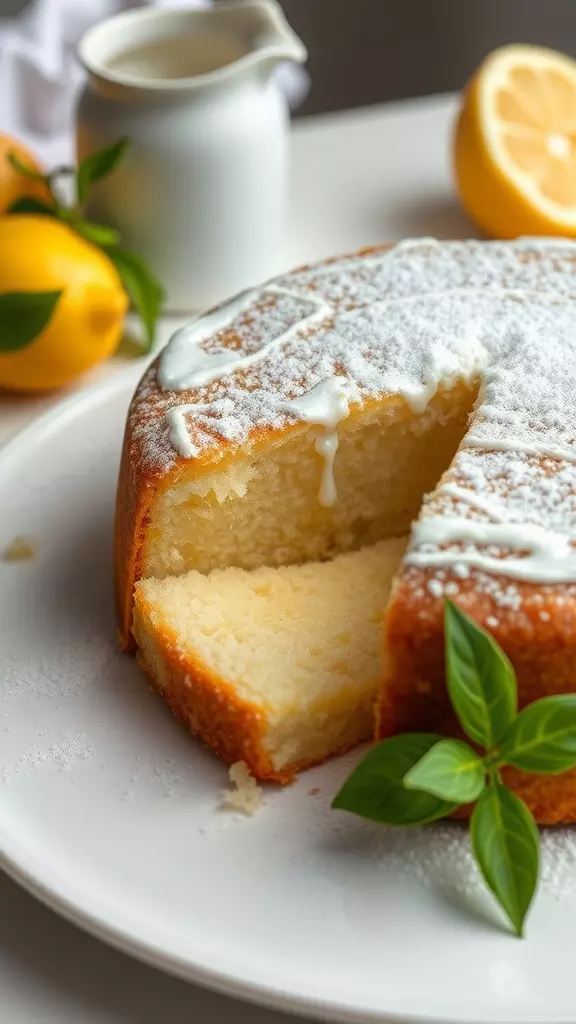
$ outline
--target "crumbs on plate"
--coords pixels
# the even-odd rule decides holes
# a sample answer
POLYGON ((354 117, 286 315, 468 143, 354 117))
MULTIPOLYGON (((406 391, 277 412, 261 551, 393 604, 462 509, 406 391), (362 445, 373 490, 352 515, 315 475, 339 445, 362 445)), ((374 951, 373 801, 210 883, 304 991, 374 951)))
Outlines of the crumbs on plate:
POLYGON ((262 804, 263 791, 249 771, 248 767, 244 761, 237 761, 229 767, 229 777, 234 788, 225 790, 222 796, 222 806, 229 809, 238 810, 248 815, 254 814, 262 804))

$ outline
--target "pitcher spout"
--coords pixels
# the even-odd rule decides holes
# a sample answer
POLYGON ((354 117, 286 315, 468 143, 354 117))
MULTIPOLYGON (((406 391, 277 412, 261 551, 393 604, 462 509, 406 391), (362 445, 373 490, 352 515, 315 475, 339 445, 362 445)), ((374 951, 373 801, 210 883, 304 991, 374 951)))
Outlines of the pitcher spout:
POLYGON ((219 4, 220 8, 228 8, 228 14, 237 24, 238 29, 242 28, 249 40, 249 55, 254 63, 258 63, 264 70, 272 70, 277 64, 287 61, 303 64, 307 58, 307 49, 288 23, 281 7, 275 0, 231 0, 230 3, 219 4))
POLYGON ((165 95, 176 93, 196 93, 226 86, 231 78, 253 68, 265 77, 279 63, 287 61, 302 63, 308 58, 306 48, 289 25, 279 4, 274 0, 223 0, 210 8, 157 10, 148 8, 125 11, 92 27, 81 41, 78 50, 79 59, 90 75, 93 89, 116 98, 122 90, 133 92, 151 91, 165 95))

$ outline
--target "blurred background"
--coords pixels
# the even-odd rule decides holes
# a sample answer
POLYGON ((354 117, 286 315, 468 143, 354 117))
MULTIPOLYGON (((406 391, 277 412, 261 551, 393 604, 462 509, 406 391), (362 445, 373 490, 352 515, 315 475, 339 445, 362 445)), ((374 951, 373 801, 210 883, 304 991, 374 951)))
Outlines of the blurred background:
MULTIPOLYGON (((309 49, 308 67, 312 83, 308 96, 294 116, 298 116, 353 107, 391 100, 459 89, 484 56, 494 47, 511 42, 535 43, 556 48, 576 57, 576 0, 393 0, 281 0, 288 19, 309 49)), ((26 8, 28 0, 0 0, 0 17, 14 16, 26 8)), ((90 8, 91 0, 77 0, 78 6, 90 8)))

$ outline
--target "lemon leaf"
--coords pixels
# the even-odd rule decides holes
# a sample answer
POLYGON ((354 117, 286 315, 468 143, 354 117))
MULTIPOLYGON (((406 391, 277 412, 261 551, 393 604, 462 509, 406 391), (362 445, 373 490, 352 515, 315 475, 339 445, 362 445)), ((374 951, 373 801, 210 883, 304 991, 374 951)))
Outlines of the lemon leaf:
POLYGON ((57 213, 56 208, 32 196, 23 196, 12 203, 7 210, 7 214, 28 213, 56 217, 57 213))
POLYGON ((0 293, 0 353, 10 353, 26 347, 42 332, 49 322, 63 291, 30 292, 14 292, 0 293))
POLYGON ((134 307, 141 317, 146 332, 147 350, 151 348, 154 340, 157 319, 164 299, 164 290, 144 260, 134 253, 115 247, 104 247, 104 251, 116 267, 126 291, 134 307))
POLYGON ((31 180, 48 183, 48 179, 47 175, 35 170, 25 162, 20 159, 14 152, 7 153, 7 160, 15 171, 19 174, 31 180))
POLYGON ((115 246, 119 244, 120 240, 120 233, 115 229, 105 225, 79 219, 71 222, 71 226, 80 234, 89 241, 98 246, 115 246))
POLYGON ((122 160, 130 142, 127 138, 123 138, 111 146, 92 153, 85 158, 80 164, 77 171, 77 197, 80 205, 84 204, 88 196, 90 186, 112 172, 122 160))

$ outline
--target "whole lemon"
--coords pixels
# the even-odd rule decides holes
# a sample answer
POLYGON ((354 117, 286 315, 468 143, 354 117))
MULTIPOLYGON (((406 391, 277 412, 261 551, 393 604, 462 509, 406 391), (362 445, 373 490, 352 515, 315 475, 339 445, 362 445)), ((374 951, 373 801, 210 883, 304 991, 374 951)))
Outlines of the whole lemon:
POLYGON ((13 168, 8 159, 9 154, 13 153, 24 165, 37 172, 41 173, 42 169, 34 157, 27 148, 7 135, 0 133, 0 214, 5 213, 14 202, 24 196, 31 196, 52 205, 52 198, 46 183, 25 177, 13 168))
POLYGON ((115 267, 105 254, 61 222, 49 216, 17 214, 0 217, 0 293, 63 290, 48 325, 28 346, 0 355, 0 387, 16 390, 37 391, 54 389, 67 384, 112 353, 120 340, 128 300, 115 267))

